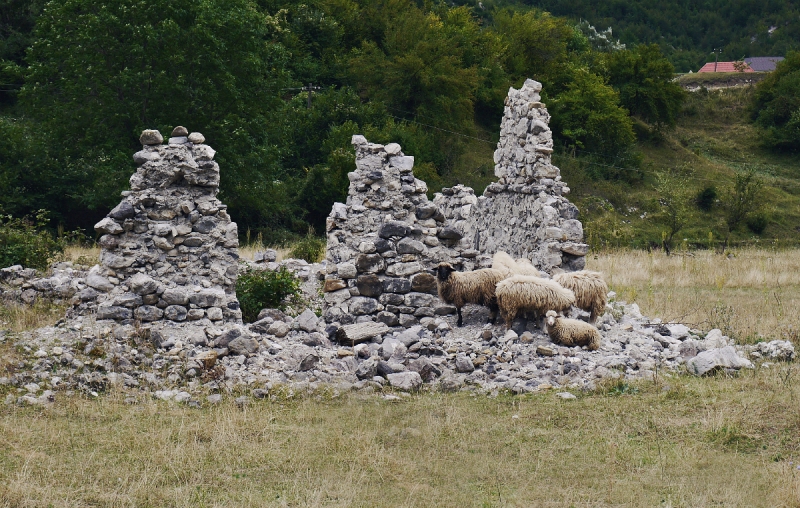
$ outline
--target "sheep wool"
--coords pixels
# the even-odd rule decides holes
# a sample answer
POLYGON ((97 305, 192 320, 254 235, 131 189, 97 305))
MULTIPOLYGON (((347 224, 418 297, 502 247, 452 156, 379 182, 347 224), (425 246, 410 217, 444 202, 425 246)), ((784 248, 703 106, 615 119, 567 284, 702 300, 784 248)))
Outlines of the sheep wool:
POLYGON ((562 311, 567 309, 574 304, 575 297, 572 291, 564 288, 552 280, 537 277, 521 275, 513 275, 497 284, 496 295, 500 312, 509 329, 514 319, 522 311, 527 311, 540 315, 551 309, 562 311))
POLYGON ((540 273, 529 260, 522 258, 515 260, 504 251, 498 251, 493 257, 492 264, 492 268, 502 271, 507 278, 513 275, 523 275, 539 277, 542 275, 540 273))
POLYGON ((541 273, 535 268, 530 260, 523 258, 517 258, 516 263, 518 268, 517 273, 521 275, 525 275, 537 277, 541 277, 541 273))
POLYGON ((490 320, 493 324, 497 315, 497 302, 495 291, 497 283, 505 278, 503 271, 492 268, 482 269, 469 272, 457 272, 449 263, 441 263, 437 268, 437 287, 440 298, 446 303, 456 306, 458 317, 458 327, 462 326, 463 322, 461 308, 468 303, 474 303, 488 307, 490 311, 490 320))
POLYGON ((574 293, 576 301, 575 306, 590 313, 590 322, 595 323, 598 317, 604 313, 607 300, 608 287, 602 277, 602 273, 586 270, 561 273, 554 275, 553 279, 563 287, 569 289, 574 293))
POLYGON ((513 258, 504 251, 499 251, 494 254, 492 261, 492 268, 503 272, 504 276, 508 277, 515 274, 517 266, 513 258))
POLYGON ((546 312, 546 329, 549 336, 554 342, 558 342, 566 346, 585 346, 590 350, 595 350, 599 349, 602 339, 599 330, 589 323, 580 320, 570 319, 560 316, 553 309, 546 312))

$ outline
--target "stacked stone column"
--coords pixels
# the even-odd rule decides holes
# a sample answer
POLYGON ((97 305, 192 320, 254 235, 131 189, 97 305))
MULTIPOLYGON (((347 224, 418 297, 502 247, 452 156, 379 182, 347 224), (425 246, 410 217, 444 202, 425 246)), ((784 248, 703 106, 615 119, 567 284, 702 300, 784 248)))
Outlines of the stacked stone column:
POLYGON ((92 269, 86 283, 97 292, 97 318, 111 320, 125 324, 169 321, 175 323, 192 322, 201 325, 242 322, 234 287, 238 271, 238 244, 237 225, 231 221, 225 205, 216 198, 219 185, 219 165, 213 160, 215 152, 200 133, 190 133, 183 127, 176 127, 166 145, 159 131, 145 130, 140 139, 144 147, 133 156, 138 168, 130 180, 131 190, 123 192, 123 201, 94 227, 102 235, 99 241, 101 248, 100 264, 92 269))

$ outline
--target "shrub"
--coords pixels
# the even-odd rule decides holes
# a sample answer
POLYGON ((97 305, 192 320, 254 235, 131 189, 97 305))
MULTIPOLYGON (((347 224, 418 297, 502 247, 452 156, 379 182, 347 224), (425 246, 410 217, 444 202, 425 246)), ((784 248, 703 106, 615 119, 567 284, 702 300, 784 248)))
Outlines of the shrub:
POLYGON ((260 311, 266 308, 275 308, 284 309, 289 301, 299 298, 300 292, 300 280, 291 272, 282 266, 278 271, 249 269, 239 275, 236 285, 236 291, 245 323, 255 321, 260 311))
POLYGON ((0 267, 6 267, 19 264, 31 268, 44 269, 48 266, 48 262, 58 253, 63 251, 63 243, 53 238, 51 234, 42 229, 47 223, 47 212, 39 209, 33 217, 15 218, 10 215, 0 215, 0 267))
POLYGON ((321 261, 324 255, 326 244, 324 240, 313 236, 309 236, 296 243, 290 252, 290 257, 298 259, 302 259, 310 263, 315 263, 321 261))
POLYGON ((708 186, 701 190, 698 194, 695 201, 698 207, 702 210, 707 212, 711 210, 718 196, 716 188, 713 186, 708 186))
POLYGON ((746 224, 748 229, 754 234, 761 235, 769 224, 767 217, 761 214, 759 214, 754 216, 747 219, 746 224))

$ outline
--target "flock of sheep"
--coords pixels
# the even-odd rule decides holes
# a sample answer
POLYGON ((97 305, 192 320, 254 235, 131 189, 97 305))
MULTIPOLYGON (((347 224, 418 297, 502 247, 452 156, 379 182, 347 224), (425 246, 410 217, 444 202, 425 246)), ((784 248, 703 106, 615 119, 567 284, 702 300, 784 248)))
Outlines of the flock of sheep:
POLYGON ((463 325, 461 309, 466 303, 474 303, 488 307, 490 311, 490 321, 494 324, 499 310, 508 328, 519 314, 527 313, 537 319, 545 316, 546 330, 551 339, 567 346, 586 346, 590 351, 600 348, 601 335, 594 324, 606 307, 608 288, 600 273, 586 270, 554 274, 552 279, 545 278, 527 259, 514 259, 502 250, 494 254, 492 267, 468 272, 458 272, 448 263, 440 263, 436 270, 438 293, 443 301, 456 307, 458 315, 458 327, 463 325), (564 318, 562 314, 572 306, 590 313, 589 323, 581 320, 564 318))

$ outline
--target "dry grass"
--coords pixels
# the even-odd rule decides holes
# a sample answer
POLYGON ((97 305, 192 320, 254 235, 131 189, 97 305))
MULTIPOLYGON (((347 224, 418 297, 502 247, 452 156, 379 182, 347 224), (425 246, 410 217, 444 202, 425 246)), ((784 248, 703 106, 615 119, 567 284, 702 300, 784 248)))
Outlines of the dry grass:
POLYGON ((90 247, 78 245, 71 245, 66 247, 62 256, 63 260, 87 266, 92 266, 99 263, 100 250, 99 246, 94 246, 90 247))
MULTIPOLYGON (((99 263, 100 247, 87 247, 74 245, 66 248, 62 258, 66 261, 71 261, 90 266, 99 263)), ((278 255, 277 260, 280 261, 288 257, 291 247, 267 247, 257 243, 253 243, 239 248, 239 254, 242 259, 252 260, 255 253, 270 248, 276 249, 278 255)))
POLYGON ((254 403, 241 411, 230 400, 216 407, 195 410, 169 403, 148 401, 128 407, 116 393, 96 400, 60 399, 52 410, 0 407, 0 506, 494 506, 797 506, 800 501, 800 473, 791 462, 800 456, 800 419, 794 365, 784 365, 734 379, 670 379, 664 384, 640 384, 628 395, 613 395, 632 388, 625 385, 563 402, 551 393, 522 397, 425 394, 394 402, 348 394, 333 400, 301 399, 254 403))
MULTIPOLYGON (((525 396, 474 397, 467 394, 419 394, 392 403, 375 396, 345 394, 339 397, 311 396, 258 401, 241 410, 229 398, 217 406, 198 409, 145 399, 130 407, 121 393, 111 393, 94 400, 59 395, 50 409, 0 406, 0 507, 57 506, 626 506, 800 506, 800 409, 796 365, 792 363, 749 371, 736 378, 659 377, 654 383, 610 384, 594 393, 577 393, 578 400, 562 401, 550 393, 525 396)), ((797 251, 775 252, 746 250, 731 259, 700 251, 692 257, 630 252, 601 253, 590 260, 589 268, 602 270, 622 299, 636 300, 650 316, 675 317, 698 324, 712 321, 721 306, 730 309, 729 332, 739 338, 796 324, 800 256, 797 251)), ((13 368, 14 351, 0 341, 0 356, 13 368)), ((0 386, 0 396, 12 389, 0 386)))
POLYGON ((33 306, 19 305, 7 302, 0 302, 0 330, 8 330, 12 332, 19 332, 52 325, 63 317, 66 309, 66 305, 56 305, 46 301, 39 300, 33 306))
POLYGON ((735 252, 735 257, 730 258, 707 251, 699 251, 686 255, 667 256, 660 252, 628 251, 602 253, 589 257, 588 266, 605 274, 609 286, 618 293, 618 299, 638 303, 645 315, 690 324, 702 329, 719 328, 740 342, 753 342, 762 337, 796 340, 800 334, 800 253, 796 250, 768 250, 746 249, 735 252))

